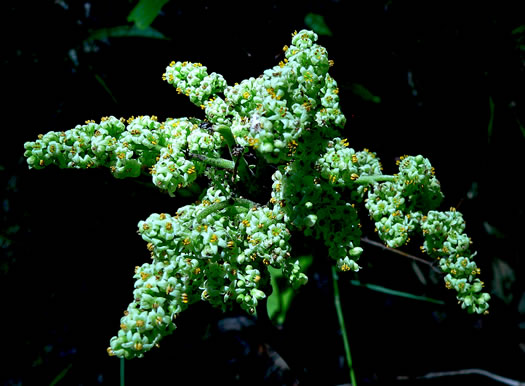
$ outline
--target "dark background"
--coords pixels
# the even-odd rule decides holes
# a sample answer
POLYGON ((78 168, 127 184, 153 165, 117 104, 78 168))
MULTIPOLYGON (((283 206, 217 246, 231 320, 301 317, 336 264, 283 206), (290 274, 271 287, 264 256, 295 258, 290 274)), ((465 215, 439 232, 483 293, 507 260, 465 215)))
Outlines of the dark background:
MULTIPOLYGON (((50 130, 60 131, 102 116, 156 115, 162 120, 168 117, 201 116, 202 112, 160 78, 171 60, 201 62, 233 84, 275 65, 292 32, 306 27, 305 16, 312 12, 323 16, 333 35, 318 39, 336 63, 331 72, 340 85, 341 106, 349 121, 342 133, 356 150, 365 147, 378 153, 388 174, 395 171, 395 156, 421 153, 432 161, 445 194, 444 210, 455 205, 464 215, 486 286, 493 298, 488 316, 468 315, 456 303, 453 293, 445 289, 441 277, 411 260, 366 244, 359 275, 340 276, 341 295, 358 384, 498 384, 478 375, 419 380, 412 379, 430 372, 477 368, 522 381, 525 358, 525 299, 523 281, 524 196, 522 187, 524 160, 524 21, 514 2, 322 1, 267 1, 238 3, 171 0, 151 25, 168 39, 129 37, 88 40, 95 30, 129 24, 126 18, 135 3, 126 0, 2 2, 2 136, 0 142, 1 223, 0 231, 1 344, 6 358, 1 362, 0 382, 11 384, 116 385, 119 381, 119 359, 108 357, 105 350, 131 297, 133 268, 149 259, 145 244, 136 233, 136 223, 154 212, 173 212, 190 199, 168 197, 148 187, 147 180, 114 180, 107 170, 28 170, 23 157, 23 144, 50 130), (447 301, 444 306, 387 295, 350 285, 350 278, 447 301), (380 98, 376 104, 355 90, 358 83, 380 98)), ((278 384, 337 385, 350 382, 334 306, 329 264, 318 258, 309 271, 310 283, 299 291, 282 328, 272 330, 231 314, 227 320, 246 321, 243 331, 224 331, 222 315, 204 306, 195 306, 182 315, 176 332, 143 359, 126 362, 126 384, 278 384), (279 367, 278 354, 288 363, 279 367)), ((421 240, 403 250, 418 256, 421 240)))

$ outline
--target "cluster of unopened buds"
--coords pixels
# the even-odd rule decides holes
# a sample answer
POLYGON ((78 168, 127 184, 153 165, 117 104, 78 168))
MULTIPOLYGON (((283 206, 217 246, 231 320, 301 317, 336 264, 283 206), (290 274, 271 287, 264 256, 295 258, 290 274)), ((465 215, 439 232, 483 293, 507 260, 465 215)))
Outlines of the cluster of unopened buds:
POLYGON ((127 358, 140 357, 175 329, 174 319, 191 304, 202 300, 224 310, 236 304, 253 315, 261 300, 269 296, 269 266, 280 269, 295 289, 308 281, 290 247, 291 233, 299 231, 324 242, 328 254, 342 271, 359 271, 361 228, 358 207, 364 205, 375 224, 379 236, 389 247, 396 248, 408 243, 410 234, 420 233, 424 241, 422 250, 438 260, 445 275, 445 286, 456 290, 458 299, 469 312, 487 313, 489 295, 482 292, 482 283, 477 277, 480 273, 469 250, 470 240, 464 233, 464 222, 459 211, 441 212, 437 210, 442 198, 439 183, 428 160, 421 156, 402 156, 398 162, 399 174, 382 175, 382 166, 375 153, 368 150, 354 151, 338 130, 345 126, 345 116, 340 112, 337 82, 327 73, 333 64, 324 48, 316 44, 317 34, 305 30, 293 34, 291 45, 283 48, 283 60, 257 78, 250 78, 231 87, 220 74, 209 73, 200 63, 171 62, 162 78, 203 109, 205 117, 158 120, 154 115, 127 119, 105 117, 98 123, 90 121, 64 132, 50 132, 25 145, 28 166, 37 169, 52 165, 64 168, 108 167, 116 178, 150 175, 155 186, 171 195, 195 183, 200 176, 210 183, 196 203, 182 207, 174 214, 153 214, 138 224, 139 233, 146 242, 152 261, 135 268, 134 298, 121 319, 120 332, 110 340, 109 354, 127 358), (272 187, 266 202, 256 202, 237 194, 237 184, 250 184, 258 168, 273 164, 272 187), (257 155, 257 165, 248 157, 248 153, 257 155))

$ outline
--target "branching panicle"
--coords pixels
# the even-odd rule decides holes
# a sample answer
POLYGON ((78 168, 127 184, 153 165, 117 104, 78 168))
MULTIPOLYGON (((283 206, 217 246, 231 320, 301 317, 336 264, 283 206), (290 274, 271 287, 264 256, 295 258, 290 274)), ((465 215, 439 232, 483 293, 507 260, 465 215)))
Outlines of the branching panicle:
POLYGON ((225 310, 236 304, 253 315, 258 303, 268 295, 269 266, 280 269, 295 289, 308 281, 290 247, 291 230, 321 240, 341 271, 359 271, 361 224, 357 206, 363 203, 376 227, 379 237, 389 247, 396 248, 408 243, 411 235, 418 234, 424 241, 421 250, 439 261, 447 289, 455 289, 461 305, 470 312, 487 313, 489 294, 482 292, 483 284, 478 278, 480 271, 474 261, 462 216, 458 211, 437 211, 443 197, 432 166, 423 156, 402 156, 398 162, 399 173, 386 176, 376 154, 368 150, 355 151, 337 130, 345 125, 345 117, 340 109, 337 82, 328 74, 332 64, 325 49, 316 43, 316 33, 304 30, 293 34, 291 46, 284 46, 285 59, 258 77, 229 86, 221 75, 209 72, 199 63, 171 62, 162 78, 204 110, 204 118, 169 118, 162 122, 152 115, 127 119, 108 117, 97 123, 90 121, 64 132, 50 132, 24 145, 29 168, 39 169, 51 165, 66 168, 108 167, 117 179, 150 174, 154 185, 171 195, 181 188, 189 186, 200 176, 208 178, 209 186, 196 203, 182 207, 174 214, 153 214, 137 225, 153 260, 135 268, 133 300, 124 313, 117 336, 112 338, 109 354, 127 358, 140 357, 175 329, 174 319, 194 302, 203 301, 225 310), (275 166, 268 201, 256 203, 239 196, 236 187, 254 173, 245 155, 250 149, 261 159, 275 166))

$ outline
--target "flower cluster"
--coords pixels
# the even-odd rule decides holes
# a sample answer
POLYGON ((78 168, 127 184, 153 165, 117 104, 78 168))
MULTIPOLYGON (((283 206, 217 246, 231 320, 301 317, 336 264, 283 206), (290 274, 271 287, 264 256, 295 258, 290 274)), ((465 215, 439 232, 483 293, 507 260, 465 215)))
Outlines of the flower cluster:
POLYGON ((475 253, 469 252, 470 240, 464 232, 465 224, 462 215, 453 208, 445 213, 436 210, 443 198, 438 181, 434 175, 434 169, 428 160, 420 155, 416 156, 403 156, 398 160, 399 172, 393 180, 377 184, 369 192, 366 205, 371 217, 376 223, 376 228, 381 238, 389 247, 397 247, 409 241, 409 234, 420 230, 425 240, 421 250, 438 259, 440 267, 446 275, 444 279, 447 288, 454 288, 458 293, 457 298, 463 307, 470 312, 482 313, 487 311, 490 294, 481 292, 483 284, 477 277, 481 271, 473 260, 475 253))
POLYGON ((307 278, 292 255, 290 244, 291 230, 324 242, 328 254, 342 271, 359 271, 358 261, 363 251, 360 244, 362 234, 358 208, 363 203, 375 225, 379 236, 389 247, 396 248, 408 243, 410 234, 420 232, 424 239, 423 251, 438 259, 448 288, 454 288, 463 307, 470 312, 486 313, 490 296, 481 291, 482 283, 477 277, 480 272, 469 249, 470 241, 464 233, 464 222, 460 212, 437 212, 443 196, 429 161, 421 156, 403 156, 398 160, 399 172, 393 176, 383 175, 381 164, 375 153, 368 150, 355 151, 337 130, 345 125, 345 116, 340 112, 337 82, 327 73, 333 64, 328 58, 326 49, 316 44, 316 33, 304 30, 293 34, 291 46, 285 46, 283 60, 260 76, 229 86, 220 74, 210 73, 199 63, 171 62, 162 77, 204 110, 205 118, 169 118, 161 123, 154 115, 127 119, 108 117, 97 123, 90 121, 64 132, 50 132, 24 145, 29 168, 40 169, 50 164, 63 168, 108 167, 117 178, 151 175, 154 185, 173 196, 179 188, 190 186, 200 175, 208 178, 209 186, 196 203, 181 207, 175 214, 157 213, 138 223, 139 233, 146 242, 152 261, 135 268, 133 299, 121 319, 120 330, 110 343, 109 354, 127 358, 140 357, 176 328, 174 319, 194 302, 203 301, 224 310, 236 305, 253 314, 270 287, 269 266, 280 269, 294 288, 306 283, 307 278), (258 167, 273 163, 271 194, 267 203, 256 203, 239 196, 235 187, 246 179, 269 175, 255 172, 245 156, 251 147, 259 157, 258 167))
POLYGON ((126 129, 123 119, 119 120, 113 117, 105 118, 98 125, 93 121, 87 121, 85 125, 78 125, 73 129, 62 132, 49 132, 43 135, 39 135, 37 140, 33 142, 26 142, 24 146, 26 150, 24 154, 27 158, 27 163, 30 168, 40 169, 49 165, 54 164, 62 168, 87 168, 97 166, 106 165, 116 161, 111 159, 113 154, 116 159, 117 140, 126 129))
POLYGON ((175 87, 178 93, 182 93, 189 97, 191 102, 199 106, 203 106, 203 103, 209 99, 211 95, 222 92, 226 86, 226 82, 223 76, 214 72, 208 75, 207 68, 200 63, 182 62, 178 62, 172 61, 166 70, 162 78, 175 87))
POLYGON ((316 168, 320 171, 321 177, 336 187, 346 187, 352 189, 352 201, 358 202, 362 200, 366 191, 366 185, 356 182, 360 177, 382 175, 382 167, 375 153, 371 152, 367 149, 360 151, 356 151, 350 147, 347 139, 342 139, 337 137, 328 142, 324 152, 319 158, 316 163, 316 168))
POLYGON ((439 182, 434 175, 434 170, 427 159, 419 155, 417 156, 404 156, 398 161, 399 172, 392 180, 376 184, 368 192, 368 196, 365 206, 369 210, 370 216, 375 222, 376 228, 380 238, 390 247, 395 248, 401 246, 409 241, 409 235, 418 228, 423 213, 438 206, 442 199, 439 182))
POLYGON ((326 49, 315 43, 317 35, 311 31, 304 30, 294 34, 291 45, 284 47, 285 57, 279 64, 267 70, 259 78, 250 78, 227 88, 221 76, 206 75, 205 68, 197 64, 174 62, 168 67, 164 78, 182 92, 189 96, 192 102, 204 108, 208 120, 215 124, 227 124, 238 144, 255 148, 267 161, 275 163, 290 159, 298 140, 306 130, 321 130, 333 126, 344 127, 346 117, 340 112, 337 82, 327 73, 332 63, 328 58, 326 49), (204 100, 211 88, 215 91, 215 95, 208 100, 204 100), (224 98, 216 94, 223 89, 224 98))
POLYGON ((470 238, 464 233, 465 223, 462 214, 453 209, 445 212, 431 211, 421 219, 421 227, 425 240, 421 249, 433 257, 439 259, 440 268, 446 275, 444 279, 447 288, 457 290, 457 300, 461 303, 462 308, 466 308, 471 313, 482 313, 488 309, 489 293, 482 292, 483 282, 477 277, 481 272, 472 258, 476 255, 470 251, 470 238))
POLYGON ((169 119, 160 124, 155 116, 141 116, 126 120, 113 117, 104 117, 99 124, 91 121, 64 132, 50 132, 41 136, 34 142, 25 142, 25 153, 29 167, 37 169, 53 164, 63 168, 75 168, 108 167, 116 178, 136 177, 146 173, 152 174, 153 184, 172 195, 178 188, 189 186, 204 170, 206 159, 220 156, 219 150, 223 145, 223 139, 218 132, 211 132, 201 127, 202 121, 195 119, 190 120, 186 118, 169 119))
POLYGON ((213 159, 220 156, 220 149, 223 145, 223 141, 219 132, 210 132, 202 127, 202 120, 199 125, 195 119, 191 120, 184 118, 167 120, 163 125, 163 130, 166 134, 166 145, 160 149, 155 165, 150 170, 154 185, 166 191, 171 195, 179 188, 191 185, 199 175, 205 171, 206 165, 203 161, 207 159, 213 159), (201 157, 194 157, 198 155, 201 157))
POLYGON ((316 131, 305 136, 296 150, 296 160, 282 167, 272 175, 273 182, 270 203, 277 207, 282 207, 285 214, 285 220, 291 229, 303 231, 306 236, 310 236, 323 241, 327 248, 329 256, 336 260, 338 267, 344 271, 358 271, 360 268, 357 262, 363 250, 360 246, 361 227, 354 203, 349 202, 342 192, 336 189, 332 179, 327 181, 322 178, 324 172, 318 161, 318 154, 327 148, 331 148, 334 142, 341 142, 338 138, 328 141, 316 131))
POLYGON ((305 283, 307 279, 301 272, 297 261, 291 259, 288 240, 290 235, 282 220, 283 212, 275 208, 252 206, 245 200, 228 200, 218 189, 210 188, 199 203, 181 207, 174 216, 165 213, 153 214, 138 224, 139 232, 146 242, 153 261, 136 268, 134 298, 121 320, 121 328, 117 336, 111 339, 110 354, 131 358, 140 357, 175 329, 174 319, 191 304, 201 300, 225 310, 235 302, 250 313, 255 313, 257 302, 267 296, 263 290, 268 284, 268 266, 282 269, 294 287, 305 283))

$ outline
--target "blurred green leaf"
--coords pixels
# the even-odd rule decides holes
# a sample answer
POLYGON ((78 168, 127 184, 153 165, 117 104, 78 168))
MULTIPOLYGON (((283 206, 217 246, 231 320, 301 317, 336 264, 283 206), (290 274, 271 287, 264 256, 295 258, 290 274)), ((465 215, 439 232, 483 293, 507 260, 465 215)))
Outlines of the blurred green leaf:
POLYGON ((494 119, 495 105, 493 100, 492 97, 489 96, 489 113, 488 132, 488 138, 490 142, 490 138, 491 139, 493 131, 493 123, 494 119))
POLYGON ((488 235, 501 239, 506 237, 505 236, 504 233, 494 226, 490 224, 486 221, 484 221, 483 224, 483 226, 488 235))
POLYGON ((440 300, 418 295, 416 295, 409 293, 386 288, 385 287, 373 284, 363 283, 357 280, 351 280, 351 285, 357 286, 364 287, 374 291, 396 296, 408 298, 414 300, 423 301, 438 304, 445 304, 445 302, 440 300))
POLYGON ((525 128, 517 118, 516 119, 517 123, 523 136, 525 137, 525 128))
POLYGON ((281 307, 280 292, 277 283, 277 279, 275 276, 280 271, 270 266, 269 269, 271 276, 272 293, 267 300, 267 309, 268 315, 271 320, 275 320, 276 316, 280 311, 281 307))
POLYGON ((281 270, 270 266, 269 269, 271 276, 272 294, 268 297, 267 304, 267 310, 269 318, 277 324, 283 324, 287 310, 291 302, 292 292, 291 288, 285 288, 282 284, 284 278, 281 270))
POLYGON ((303 273, 306 272, 312 263, 313 261, 313 256, 311 255, 307 255, 299 258, 299 264, 301 268, 303 273))
POLYGON ((362 98, 363 100, 368 101, 375 103, 379 103, 381 102, 381 98, 380 97, 373 94, 366 87, 361 84, 357 83, 353 83, 350 87, 351 91, 356 95, 362 98))
POLYGON ((308 13, 305 17, 304 22, 309 28, 319 35, 332 36, 332 33, 330 29, 327 25, 325 21, 324 16, 318 14, 312 13, 308 13))
POLYGON ((91 33, 87 40, 104 40, 108 38, 133 37, 137 37, 168 40, 168 38, 160 32, 155 29, 151 27, 147 27, 143 29, 139 29, 137 26, 133 25, 134 26, 118 26, 110 28, 106 28, 98 29, 91 33))
POLYGON ((153 22, 160 12, 162 8, 169 0, 139 0, 138 4, 135 6, 128 16, 128 21, 134 22, 136 27, 140 29, 146 29, 153 22))
MULTIPOLYGON (((294 290, 289 286, 287 281, 284 277, 281 270, 270 266, 269 269, 271 276, 272 294, 268 297, 267 304, 267 310, 269 317, 273 322, 281 325, 284 323, 286 316, 295 294, 294 290)), ((306 272, 313 261, 313 257, 310 255, 303 256, 298 259, 302 272, 306 272)))
POLYGON ((502 260, 498 258, 494 258, 492 264, 493 278, 491 287, 492 293, 502 300, 507 305, 511 303, 514 298, 514 291, 513 291, 516 280, 516 275, 514 270, 509 264, 502 260))
POLYGON ((70 363, 67 367, 62 370, 51 382, 49 385, 52 386, 56 385, 56 384, 62 380, 72 367, 72 363, 70 363))

